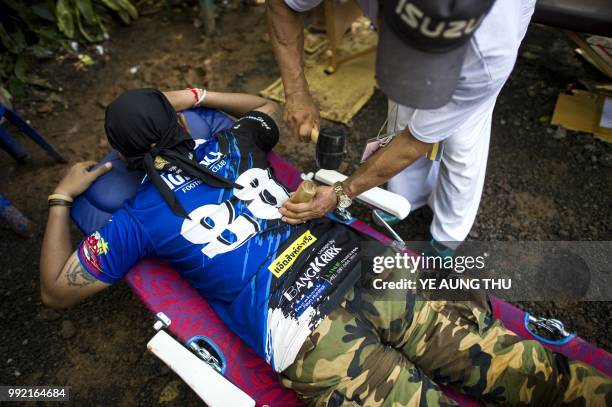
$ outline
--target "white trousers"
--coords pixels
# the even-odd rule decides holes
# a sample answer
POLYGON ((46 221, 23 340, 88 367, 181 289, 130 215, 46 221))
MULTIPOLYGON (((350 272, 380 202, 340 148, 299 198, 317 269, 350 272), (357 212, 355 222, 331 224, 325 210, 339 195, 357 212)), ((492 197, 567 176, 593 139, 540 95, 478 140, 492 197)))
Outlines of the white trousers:
MULTIPOLYGON (((444 140, 444 151, 440 161, 434 162, 422 157, 391 179, 388 184, 389 190, 404 196, 409 200, 413 209, 428 204, 434 212, 434 216, 430 231, 434 239, 454 249, 466 238, 474 222, 480 202, 485 176, 491 130, 492 114, 496 98, 492 98, 491 106, 478 116, 468 119, 474 123, 463 126, 463 130, 444 140)), ((388 131, 395 131, 408 127, 414 109, 389 101, 388 122, 388 131)))

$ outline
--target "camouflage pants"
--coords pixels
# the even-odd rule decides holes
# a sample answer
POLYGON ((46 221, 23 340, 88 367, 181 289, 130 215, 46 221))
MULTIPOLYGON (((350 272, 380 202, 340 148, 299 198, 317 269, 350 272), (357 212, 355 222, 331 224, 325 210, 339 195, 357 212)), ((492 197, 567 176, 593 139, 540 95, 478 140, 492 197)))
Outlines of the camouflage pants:
POLYGON ((479 293, 470 301, 432 301, 410 292, 396 293, 368 288, 364 285, 356 285, 343 300, 317 327, 303 345, 294 363, 281 374, 282 383, 297 392, 308 405, 321 406, 449 406, 457 404, 444 395, 436 383, 447 385, 487 404, 549 406, 563 405, 582 406, 612 406, 612 380, 585 363, 569 360, 564 356, 547 350, 537 341, 521 339, 492 317, 489 304, 484 293, 479 293))

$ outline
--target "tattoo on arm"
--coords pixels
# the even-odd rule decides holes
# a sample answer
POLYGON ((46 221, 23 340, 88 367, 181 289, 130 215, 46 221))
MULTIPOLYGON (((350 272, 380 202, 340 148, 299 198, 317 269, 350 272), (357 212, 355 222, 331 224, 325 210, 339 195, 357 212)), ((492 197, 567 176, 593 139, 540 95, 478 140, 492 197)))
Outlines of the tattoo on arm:
POLYGON ((86 270, 84 268, 77 257, 71 263, 67 265, 67 272, 65 273, 65 277, 67 281, 68 286, 81 288, 100 281, 93 276, 86 270))

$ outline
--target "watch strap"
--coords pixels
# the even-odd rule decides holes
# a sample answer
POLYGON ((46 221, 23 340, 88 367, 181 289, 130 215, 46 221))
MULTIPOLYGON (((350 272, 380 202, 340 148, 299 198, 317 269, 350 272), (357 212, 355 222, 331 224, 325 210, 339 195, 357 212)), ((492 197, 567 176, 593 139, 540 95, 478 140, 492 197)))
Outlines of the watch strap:
POLYGON ((352 200, 345 192, 341 181, 338 181, 333 184, 333 189, 336 194, 337 198, 337 207, 341 207, 345 209, 347 207, 352 203, 352 200), (348 201, 348 205, 345 206, 340 204, 343 201, 348 201))

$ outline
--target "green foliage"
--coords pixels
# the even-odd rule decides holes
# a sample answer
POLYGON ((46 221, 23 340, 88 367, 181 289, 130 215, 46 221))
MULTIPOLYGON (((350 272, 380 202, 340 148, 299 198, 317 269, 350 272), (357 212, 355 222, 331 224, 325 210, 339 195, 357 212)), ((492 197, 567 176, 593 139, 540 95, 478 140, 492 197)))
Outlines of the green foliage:
POLYGON ((112 17, 117 16, 123 23, 128 24, 138 17, 138 11, 129 0, 0 0, 0 92, 9 92, 15 95, 22 93, 27 85, 31 85, 50 88, 49 83, 29 71, 28 64, 35 58, 51 57, 59 47, 71 52, 70 42, 74 41, 81 44, 102 42, 106 37, 106 27, 112 17))

